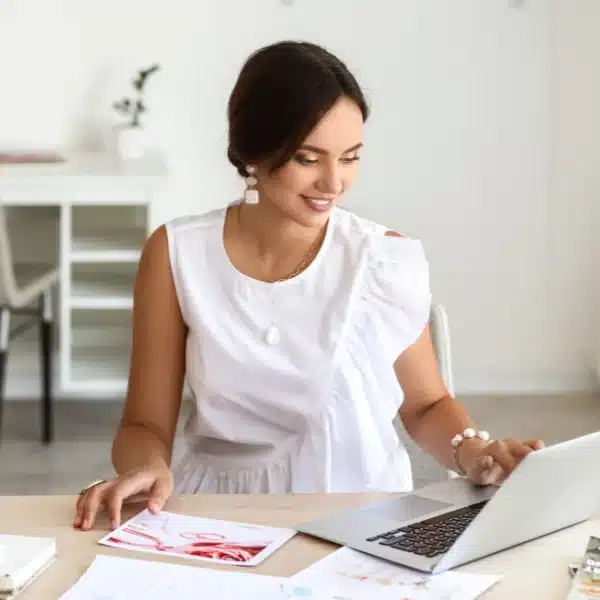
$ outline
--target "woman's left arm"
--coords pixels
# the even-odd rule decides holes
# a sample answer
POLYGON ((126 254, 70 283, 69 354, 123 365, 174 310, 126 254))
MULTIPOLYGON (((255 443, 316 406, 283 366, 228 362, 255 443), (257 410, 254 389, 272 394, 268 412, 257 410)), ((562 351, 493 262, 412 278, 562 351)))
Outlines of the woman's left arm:
POLYGON ((470 480, 481 485, 501 483, 528 453, 543 447, 542 440, 531 440, 523 442, 515 440, 497 440, 491 443, 475 438, 467 439, 458 446, 455 459, 451 440, 467 428, 478 429, 463 406, 449 393, 441 377, 434 350, 429 326, 427 326, 418 340, 404 351, 394 364, 394 369, 405 398, 399 412, 399 416, 407 432, 421 448, 435 458, 440 464, 449 469, 458 471, 462 468, 470 480))

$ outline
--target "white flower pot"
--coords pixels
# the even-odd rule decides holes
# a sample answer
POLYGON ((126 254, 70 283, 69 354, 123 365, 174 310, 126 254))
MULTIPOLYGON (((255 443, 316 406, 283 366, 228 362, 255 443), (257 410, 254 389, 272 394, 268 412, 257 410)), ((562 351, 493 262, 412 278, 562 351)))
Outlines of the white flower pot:
POLYGON ((119 126, 115 128, 115 148, 118 155, 121 159, 131 159, 140 158, 146 153, 147 145, 146 133, 143 128, 130 126, 119 126))

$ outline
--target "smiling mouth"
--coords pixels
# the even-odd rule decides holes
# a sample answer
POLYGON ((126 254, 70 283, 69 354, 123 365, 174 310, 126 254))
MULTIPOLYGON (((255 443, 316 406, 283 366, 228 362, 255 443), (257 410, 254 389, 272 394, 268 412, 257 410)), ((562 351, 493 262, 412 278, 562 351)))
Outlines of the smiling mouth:
POLYGON ((326 199, 315 197, 309 197, 304 195, 300 195, 305 201, 308 205, 315 209, 320 210, 326 210, 334 203, 334 199, 326 199))

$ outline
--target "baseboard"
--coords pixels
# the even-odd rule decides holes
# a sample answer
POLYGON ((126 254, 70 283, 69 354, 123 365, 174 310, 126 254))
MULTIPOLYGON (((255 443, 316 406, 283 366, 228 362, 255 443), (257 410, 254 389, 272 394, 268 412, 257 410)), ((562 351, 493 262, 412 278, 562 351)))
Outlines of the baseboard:
MULTIPOLYGON (((18 402, 36 400, 40 399, 41 390, 38 377, 25 379, 13 378, 13 382, 9 380, 6 390, 5 397, 6 402, 18 402)), ((122 402, 125 398, 125 393, 117 394, 111 394, 101 390, 83 393, 79 392, 72 393, 61 389, 60 387, 56 387, 53 394, 55 401, 84 401, 97 402, 95 401, 122 402)), ((184 400, 188 400, 192 397, 189 389, 185 386, 183 396, 184 400)), ((56 376, 55 381, 59 381, 58 376, 56 376)))
MULTIPOLYGON (((496 394, 516 395, 521 394, 593 393, 600 391, 600 378, 595 372, 560 375, 517 375, 502 377, 496 375, 486 376, 475 374, 460 376, 455 376, 455 392, 457 396, 462 395, 479 394, 483 395, 496 394)), ((5 397, 7 401, 20 401, 38 398, 40 394, 40 386, 39 381, 37 377, 24 379, 14 378, 8 381, 5 397)), ((56 389, 55 394, 56 400, 84 400, 96 401, 105 399, 110 401, 123 400, 124 394, 114 396, 102 391, 71 394, 60 389, 56 389)), ((184 396, 189 397, 187 389, 184 396)))
POLYGON ((529 394, 593 393, 599 390, 600 379, 593 371, 588 373, 515 375, 502 377, 496 375, 490 376, 483 376, 474 374, 455 377, 455 387, 456 395, 481 394, 504 394, 508 395, 529 394))
MULTIPOLYGON (((8 381, 5 397, 7 402, 15 402, 33 400, 40 398, 41 392, 40 384, 37 378, 33 378, 29 380, 19 380, 13 377, 13 381, 8 381)), ((100 400, 115 401, 123 400, 124 395, 117 396, 100 391, 83 394, 79 393, 76 394, 67 392, 59 387, 56 387, 53 394, 55 400, 59 401, 63 400, 68 401, 76 400, 80 401, 96 401, 100 400)), ((57 377, 54 381, 58 381, 57 377)))

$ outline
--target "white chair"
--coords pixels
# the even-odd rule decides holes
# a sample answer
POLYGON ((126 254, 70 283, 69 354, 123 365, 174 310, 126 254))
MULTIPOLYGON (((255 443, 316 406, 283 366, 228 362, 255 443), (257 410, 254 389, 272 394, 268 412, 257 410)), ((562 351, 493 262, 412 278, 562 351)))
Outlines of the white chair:
POLYGON ((34 325, 39 326, 42 387, 41 418, 41 439, 46 445, 53 440, 52 372, 53 323, 52 304, 52 292, 59 279, 59 270, 57 266, 26 264, 18 263, 13 256, 9 234, 5 209, 0 204, 0 440, 2 429, 2 410, 6 386, 9 345, 12 340, 34 325), (29 320, 11 328, 12 315, 30 316, 29 320))
POLYGON ((450 332, 447 315, 445 310, 442 305, 437 304, 433 304, 431 309, 430 318, 430 328, 434 349, 439 366, 441 376, 450 395, 454 396, 454 382, 451 351, 450 332))
MULTIPOLYGON (((431 310, 429 322, 433 345, 436 357, 439 365, 440 373, 449 394, 454 397, 454 378, 452 364, 451 344, 450 337, 450 331, 447 314, 442 305, 437 304, 433 304, 431 310)), ((452 470, 447 470, 447 474, 449 478, 453 478, 458 477, 458 473, 452 470)))

